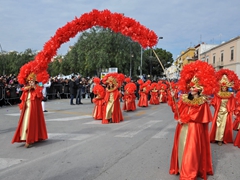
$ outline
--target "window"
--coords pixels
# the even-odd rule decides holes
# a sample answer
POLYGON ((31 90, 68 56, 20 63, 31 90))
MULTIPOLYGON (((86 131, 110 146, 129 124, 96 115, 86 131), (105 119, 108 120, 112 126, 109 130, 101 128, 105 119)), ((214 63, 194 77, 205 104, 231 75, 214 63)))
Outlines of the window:
POLYGON ((222 51, 221 53, 221 62, 223 62, 224 57, 224 53, 222 51))
POLYGON ((230 60, 233 61, 234 59, 234 48, 232 46, 231 51, 231 55, 230 60))
POLYGON ((213 55, 213 64, 215 64, 215 55, 213 55))
POLYGON ((206 62, 209 63, 209 57, 207 55, 206 60, 206 62))

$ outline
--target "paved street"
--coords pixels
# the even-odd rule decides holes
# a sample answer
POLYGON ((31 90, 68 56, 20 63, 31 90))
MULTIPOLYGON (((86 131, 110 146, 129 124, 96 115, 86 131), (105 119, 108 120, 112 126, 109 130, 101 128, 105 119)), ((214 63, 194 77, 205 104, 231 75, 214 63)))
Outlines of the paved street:
MULTIPOLYGON (((16 129, 19 117, 19 110, 17 105, 0 108, 0 142, 1 146, 0 151, 0 179, 3 180, 178 180, 180 176, 170 175, 168 174, 171 153, 176 123, 173 119, 173 115, 170 108, 166 104, 152 105, 146 108, 139 108, 134 112, 123 112, 124 121, 118 124, 101 124, 101 121, 93 120, 91 113, 94 105, 90 103, 90 99, 83 99, 83 105, 77 105, 73 106, 69 105, 69 99, 57 99, 46 102, 46 108, 49 112, 45 113, 45 117, 49 139, 43 142, 35 143, 33 147, 28 149, 24 148, 24 143, 19 143, 11 144, 11 140, 16 129)), ((211 144, 214 170, 214 176, 209 176, 208 180, 236 180, 240 179, 240 149, 230 144, 224 145, 220 147, 216 144, 211 144)), ((236 132, 233 133, 235 138, 236 132)))

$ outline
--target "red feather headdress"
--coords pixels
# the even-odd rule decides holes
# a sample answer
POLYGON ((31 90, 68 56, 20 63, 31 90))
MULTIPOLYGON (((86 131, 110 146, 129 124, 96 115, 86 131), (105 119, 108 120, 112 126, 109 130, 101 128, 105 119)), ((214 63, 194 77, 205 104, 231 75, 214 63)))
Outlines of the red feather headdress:
POLYGON ((212 65, 211 65, 206 62, 200 61, 202 60, 198 60, 196 61, 191 63, 184 66, 181 72, 180 80, 178 82, 179 90, 181 90, 185 93, 189 93, 188 92, 191 86, 195 85, 200 88, 202 89, 202 92, 201 93, 205 95, 209 95, 213 94, 218 91, 219 87, 217 85, 217 80, 215 75, 215 71, 212 65))
POLYGON ((234 71, 227 69, 221 69, 216 72, 216 76, 220 86, 232 87, 235 90, 237 90, 239 86, 239 84, 238 77, 234 71))

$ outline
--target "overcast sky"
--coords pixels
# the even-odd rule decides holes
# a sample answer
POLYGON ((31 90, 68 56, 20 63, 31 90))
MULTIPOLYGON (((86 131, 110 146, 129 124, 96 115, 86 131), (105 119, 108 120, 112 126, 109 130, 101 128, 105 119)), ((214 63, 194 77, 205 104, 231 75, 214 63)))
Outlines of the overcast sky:
MULTIPOLYGON (((69 0, 0 0, 0 44, 3 51, 9 51, 14 50, 19 52, 23 52, 29 48, 33 50, 42 50, 44 43, 48 41, 55 33, 57 29, 63 26, 68 22, 72 21, 75 17, 79 17, 83 14, 92 11, 93 9, 102 10, 107 9, 112 12, 122 13, 126 16, 134 19, 153 31, 159 36, 163 37, 156 46, 172 53, 174 59, 183 51, 202 42, 209 44, 219 44, 223 41, 227 41, 240 35, 240 0, 159 0, 69 0)), ((61 46, 57 53, 64 55, 67 53, 68 47, 76 42, 79 34, 77 36, 61 46)))

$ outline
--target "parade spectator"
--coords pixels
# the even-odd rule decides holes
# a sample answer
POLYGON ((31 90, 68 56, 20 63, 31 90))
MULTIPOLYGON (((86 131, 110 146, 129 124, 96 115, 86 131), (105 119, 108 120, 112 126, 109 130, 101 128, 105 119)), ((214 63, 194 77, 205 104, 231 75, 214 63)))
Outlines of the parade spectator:
POLYGON ((84 104, 80 101, 82 100, 83 86, 83 82, 84 84, 82 77, 81 79, 81 75, 78 75, 76 80, 75 81, 76 86, 77 90, 76 95, 76 103, 77 105, 82 104, 84 104))
POLYGON ((73 100, 76 95, 77 87, 75 81, 75 76, 72 76, 70 81, 69 82, 70 99, 70 105, 75 105, 73 102, 73 100))
POLYGON ((43 85, 43 90, 42 91, 43 95, 42 106, 43 112, 48 112, 45 108, 45 103, 47 100, 47 87, 48 89, 51 85, 51 81, 49 80, 50 81, 44 84, 43 85))

